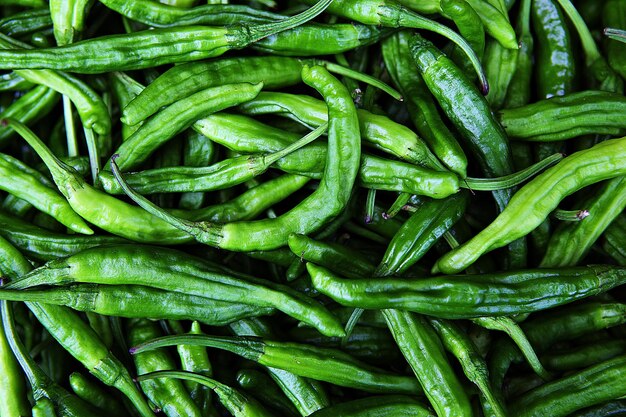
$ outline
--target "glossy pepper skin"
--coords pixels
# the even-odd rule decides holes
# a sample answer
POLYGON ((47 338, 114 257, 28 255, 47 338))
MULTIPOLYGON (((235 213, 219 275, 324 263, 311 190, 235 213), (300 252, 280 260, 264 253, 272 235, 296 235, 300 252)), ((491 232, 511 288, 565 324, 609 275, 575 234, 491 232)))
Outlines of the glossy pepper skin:
MULTIPOLYGON (((375 114, 363 109, 358 109, 359 128, 364 146, 379 150, 410 163, 437 170, 443 170, 442 165, 432 153, 426 144, 415 132, 383 115, 375 114)), ((268 114, 276 114, 289 118, 312 128, 319 126, 328 120, 327 109, 323 102, 309 96, 284 93, 262 92, 253 99, 238 106, 238 110, 246 114, 253 116, 268 114)))
MULTIPOLYGON (((193 417, 202 417, 201 411, 191 398, 182 381, 173 379, 161 380, 144 381, 140 383, 142 389, 148 398, 162 410, 168 417, 185 415, 193 417)), ((136 355, 133 358, 137 374, 142 374, 154 371, 176 369, 176 364, 166 351, 154 351, 136 355)), ((133 319, 127 323, 127 335, 129 343, 136 344, 162 335, 157 324, 145 319, 133 319)))
POLYGON ((158 77, 124 107, 121 119, 124 124, 134 125, 139 123, 158 111, 162 107, 167 106, 194 93, 207 88, 220 85, 244 82, 255 84, 262 82, 265 88, 271 89, 295 85, 301 81, 301 74, 302 64, 295 58, 271 56, 224 58, 220 59, 185 63, 171 68, 158 77), (176 89, 170 88, 173 84, 178 85, 176 89))
MULTIPOLYGON (((444 198, 459 191, 460 182, 458 176, 449 171, 436 171, 411 164, 362 152, 357 179, 361 186, 374 189, 405 192, 437 198, 444 198)), ((245 116, 230 114, 215 114, 197 122, 198 130, 215 142, 237 152, 246 153, 256 153, 275 152, 287 146, 298 138, 296 134, 275 128, 245 116)), ((317 142, 296 151, 276 162, 275 166, 283 171, 302 175, 317 179, 322 177, 328 150, 325 144, 317 142)))
POLYGON ((114 153, 118 155, 117 163, 120 169, 125 171, 135 167, 147 159, 158 147, 178 133, 190 126, 197 120, 202 117, 249 100, 257 96, 263 86, 259 84, 240 83, 208 88, 185 98, 171 105, 159 112, 155 116, 145 123, 126 140, 120 146, 114 153))
MULTIPOLYGON (((427 397, 439 416, 472 416, 472 412, 470 402, 447 359, 442 345, 436 333, 425 317, 408 311, 394 309, 385 309, 383 313, 389 329, 424 390, 427 397)), ((312 272, 311 264, 307 264, 308 270, 312 272)))
MULTIPOLYGON (((459 132, 478 163, 484 175, 490 177, 509 175, 513 172, 513 163, 509 141, 500 123, 495 119, 487 101, 457 66, 430 42, 416 34, 410 40, 409 46, 414 61, 430 91, 439 103, 442 109, 459 132)), ((526 245, 524 239, 512 241, 508 249, 507 263, 518 266, 524 266, 526 256, 526 245)), ((501 212, 508 204, 515 190, 510 188, 492 192, 498 209, 501 212)))
POLYGON ((50 284, 57 285, 71 282, 112 285, 140 285, 202 297, 208 294, 212 297, 223 301, 240 302, 243 298, 249 303, 262 306, 276 305, 279 309, 284 308, 304 320, 309 321, 327 335, 343 335, 342 327, 336 318, 325 308, 315 301, 291 288, 248 276, 234 273, 218 265, 175 250, 153 246, 130 245, 100 246, 83 251, 68 257, 53 260, 20 279, 7 285, 7 289, 21 289, 37 285, 50 284), (141 264, 141 271, 136 267, 141 264))
POLYGON ((426 84, 446 114, 467 141, 474 155, 478 161, 485 174, 489 176, 500 176, 512 173, 511 153, 506 136, 502 128, 492 114, 487 102, 477 89, 457 67, 431 43, 418 35, 414 35, 409 44, 415 63, 423 77, 426 84))
POLYGON ((514 108, 500 110, 496 115, 509 137, 516 140, 539 142, 549 142, 570 139, 587 134, 623 135, 626 131, 626 124, 623 117, 626 112, 626 99, 623 95, 604 91, 587 90, 539 101, 514 108))
POLYGON ((470 318, 484 316, 500 316, 532 312, 554 307, 593 295, 600 294, 626 282, 626 272, 624 268, 601 265, 593 267, 583 267, 563 269, 536 269, 476 276, 464 275, 443 276, 417 280, 397 279, 340 279, 324 268, 310 264, 306 264, 315 288, 344 305, 363 308, 399 308, 442 318, 470 318))
MULTIPOLYGON (((285 395, 287 396, 302 415, 308 415, 318 410, 328 407, 330 403, 327 392, 321 382, 313 379, 303 377, 283 369, 268 366, 266 368, 271 378, 278 384, 285 395)), ((275 333, 269 323, 259 318, 242 320, 230 324, 230 327, 235 334, 239 336, 250 336, 268 338, 275 338, 275 333)))
MULTIPOLYGON (((618 303, 598 302, 589 301, 579 304, 573 304, 533 316, 521 325, 524 332, 537 353, 541 354, 558 341, 569 341, 602 330, 618 326, 626 322, 626 305, 618 303)), ((511 364, 521 362, 524 358, 510 338, 496 340, 489 361, 490 378, 494 387, 501 387, 505 376, 511 364)))
POLYGON ((168 336, 152 340, 135 346, 130 350, 133 355, 163 347, 184 343, 217 348, 226 350, 263 365, 283 369, 298 375, 323 381, 331 382, 341 386, 356 388, 375 393, 397 393, 414 394, 420 392, 419 384, 414 378, 392 374, 361 362, 346 353, 333 349, 317 347, 303 344, 279 342, 252 337, 190 336, 168 336), (297 354, 302 360, 297 362, 290 359, 297 354))
POLYGON ((481 254, 505 245, 512 241, 529 233, 538 226, 558 205, 560 201, 568 195, 586 186, 602 180, 626 174, 626 138, 619 138, 605 141, 591 148, 577 152, 567 157, 558 164, 539 175, 522 187, 513 197, 506 208, 490 225, 469 241, 440 258, 432 269, 437 272, 456 273, 471 265, 481 254))
POLYGON ((467 158, 457 140, 443 121, 435 104, 434 100, 417 71, 412 71, 413 65, 408 45, 411 34, 407 31, 401 31, 384 40, 382 46, 382 52, 386 67, 391 77, 402 93, 406 102, 411 119, 417 131, 429 145, 435 154, 447 168, 456 173, 462 178, 467 177, 467 158))
POLYGON ((20 161, 8 155, 0 153, 0 189, 8 192, 30 203, 38 209, 50 215, 69 228, 79 233, 86 234, 93 234, 93 231, 85 222, 71 207, 63 196, 57 192, 48 179, 37 171, 31 168, 20 161))
MULTIPOLYGON (((65 307, 27 301, 26 305, 53 337, 75 358, 80 362, 97 378, 107 385, 115 387, 127 396, 142 416, 149 417, 153 414, 145 399, 134 384, 128 371, 122 364, 107 348, 96 333, 77 315, 71 310, 65 307)), ((62 388, 57 386, 42 372, 35 369, 37 367, 26 353, 20 353, 25 357, 20 359, 21 365, 34 368, 29 379, 35 392, 36 399, 45 396, 56 402, 65 401, 66 394, 62 388), (49 386, 50 392, 46 392, 49 386)), ((10 269, 3 269, 2 273, 14 277, 28 273, 32 268, 29 262, 14 248, 5 239, 0 239, 0 259, 5 259, 9 254, 13 260, 10 269)), ((4 300, 2 304, 3 315, 10 314, 10 308, 4 300)), ((70 401, 75 402, 75 407, 84 407, 82 400, 78 401, 70 397, 70 401)), ((13 332, 10 325, 4 324, 5 331, 13 332)), ((12 350, 22 351, 23 347, 12 350)))
POLYGON ((446 231, 450 229, 461 217, 464 213, 467 205, 467 195, 463 193, 459 193, 442 200, 429 200, 421 204, 395 235, 387 248, 382 260, 376 271, 377 276, 397 275, 403 273, 423 257, 426 253, 446 231))
POLYGON ((594 405, 623 396, 626 392, 623 383, 623 378, 626 371, 626 356, 622 355, 595 365, 576 373, 548 383, 526 393, 519 399, 511 404, 511 410, 518 410, 515 416, 530 416, 548 414, 555 417, 568 415, 573 411, 586 407, 594 405))
POLYGON ((356 109, 346 88, 322 67, 304 67, 302 74, 303 81, 320 91, 329 108, 329 142, 323 176, 319 186, 314 192, 292 209, 276 218, 245 222, 230 223, 220 225, 203 223, 197 224, 186 222, 169 215, 135 192, 122 182, 118 170, 116 176, 126 193, 145 209, 193 235, 198 240, 208 245, 236 251, 245 251, 275 249, 286 244, 289 233, 309 233, 317 230, 339 215, 345 208, 351 195, 359 167, 360 151, 360 135, 356 109))
POLYGON ((284 20, 284 16, 241 5, 206 4, 188 8, 175 7, 175 5, 158 3, 147 0, 134 0, 130 1, 120 0, 105 0, 101 2, 107 7, 135 21, 154 27, 191 26, 195 25, 218 26, 224 26, 243 23, 256 24, 284 20))
POLYGON ((269 36, 255 43, 252 47, 259 51, 281 56, 303 57, 312 56, 337 54, 350 51, 360 47, 364 47, 375 43, 390 32, 373 26, 348 23, 341 23, 329 25, 320 23, 311 23, 296 27, 290 30, 269 36))
POLYGON ((374 416, 387 416, 400 415, 408 417, 434 417, 434 414, 421 403, 412 397, 396 395, 387 395, 385 396, 374 396, 335 405, 313 413, 310 417, 327 417, 338 416, 351 417, 374 416))
POLYGON ((231 49, 243 48, 249 44, 271 34, 295 27, 316 16, 324 10, 332 0, 323 0, 301 14, 282 21, 253 26, 244 24, 237 25, 230 28, 222 27, 190 26, 182 28, 163 28, 118 35, 111 35, 82 41, 60 47, 34 50, 12 50, 0 51, 0 67, 4 69, 52 69, 91 74, 119 70, 142 69, 170 63, 176 63, 209 58, 219 56, 231 49))
POLYGON ((576 64, 571 36, 562 12, 555 0, 532 0, 531 12, 532 26, 535 34, 536 56, 536 70, 537 93, 540 98, 547 98, 568 94, 574 90, 576 64))
POLYGON ((612 222, 626 207, 626 176, 614 178, 606 182, 601 189, 591 197, 586 199, 583 204, 589 215, 582 222, 565 222, 557 227, 550 239, 546 253, 540 265, 544 267, 571 266, 579 263, 589 251, 594 243, 612 222))
MULTIPOLYGON (((12 118, 30 126, 50 112, 59 100, 59 96, 57 92, 43 85, 39 85, 34 87, 9 105, 8 107, 4 108, 1 114, 3 118, 12 118)), ((10 141, 9 140, 14 134, 13 130, 6 126, 0 126, 0 147, 4 148, 10 141)))
POLYGON ((146 318, 157 320, 167 319, 174 320, 197 320, 208 325, 225 325, 235 320, 274 313, 274 309, 270 308, 245 305, 172 291, 166 291, 146 286, 134 285, 110 285, 78 284, 41 290, 16 291, 0 289, 0 299, 15 301, 38 302, 60 306, 65 306, 75 310, 109 316, 114 316, 130 318, 146 318))

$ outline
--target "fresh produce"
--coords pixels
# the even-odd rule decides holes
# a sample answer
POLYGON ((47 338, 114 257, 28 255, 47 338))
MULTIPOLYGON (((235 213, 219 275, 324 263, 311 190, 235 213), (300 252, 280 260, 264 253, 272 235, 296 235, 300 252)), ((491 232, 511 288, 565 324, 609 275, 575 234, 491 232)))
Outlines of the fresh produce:
POLYGON ((626 125, 626 0, 195 0, 0 0, 0 417, 36 416, 359 417, 468 417, 621 415, 626 408, 626 125))

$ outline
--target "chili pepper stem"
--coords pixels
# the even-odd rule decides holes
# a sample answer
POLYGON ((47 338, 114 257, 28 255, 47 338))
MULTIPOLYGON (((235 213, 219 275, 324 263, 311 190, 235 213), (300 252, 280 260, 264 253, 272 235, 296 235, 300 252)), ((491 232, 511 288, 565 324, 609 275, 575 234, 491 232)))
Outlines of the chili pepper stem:
POLYGON ((622 42, 626 42, 626 30, 624 30, 616 28, 610 28, 608 27, 603 29, 603 34, 608 37, 612 39, 617 40, 622 42))
POLYGON ((402 6, 388 7, 382 7, 381 20, 391 22, 397 27, 407 27, 411 28, 429 30, 439 34, 449 39, 461 48, 467 56, 475 70, 479 80, 482 94, 487 95, 489 91, 489 85, 480 60, 474 51, 464 38, 446 26, 421 16, 408 10, 402 6))
POLYGON ((235 48, 242 48, 252 43, 260 40, 266 37, 298 26, 314 18, 325 10, 331 4, 333 0, 321 0, 310 8, 303 12, 282 21, 253 26, 245 25, 237 26, 235 31, 231 31, 229 35, 235 48))

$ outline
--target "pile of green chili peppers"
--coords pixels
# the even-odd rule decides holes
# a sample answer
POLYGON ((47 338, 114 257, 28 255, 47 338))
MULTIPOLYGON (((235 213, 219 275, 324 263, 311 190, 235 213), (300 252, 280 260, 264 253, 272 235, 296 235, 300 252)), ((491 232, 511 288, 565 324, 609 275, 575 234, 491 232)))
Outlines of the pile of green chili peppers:
POLYGON ((0 417, 104 416, 281 417, 505 417, 626 416, 626 0, 59 0, 0 0, 0 417))

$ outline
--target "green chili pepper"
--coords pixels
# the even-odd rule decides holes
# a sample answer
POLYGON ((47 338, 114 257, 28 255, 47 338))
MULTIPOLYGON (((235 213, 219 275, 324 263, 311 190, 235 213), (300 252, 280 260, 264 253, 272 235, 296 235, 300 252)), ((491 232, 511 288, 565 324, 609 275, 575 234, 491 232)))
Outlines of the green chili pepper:
POLYGON ((210 88, 201 91, 173 104, 157 114, 144 124, 114 152, 120 155, 117 163, 121 170, 127 170, 136 166, 147 159, 156 148, 164 142, 191 125, 195 121, 201 117, 249 100, 255 97, 261 90, 262 84, 251 85, 253 84, 242 83, 210 88))
POLYGON ((137 381, 148 381, 152 379, 166 378, 171 379, 175 378, 192 381, 206 386, 214 390, 224 407, 236 417, 271 417, 273 414, 264 409, 262 405, 250 397, 245 396, 232 388, 208 377, 188 372, 178 371, 157 371, 137 376, 137 381))
POLYGON ((292 252, 303 261, 318 263, 345 276, 355 277, 371 275, 375 271, 375 266, 368 257, 356 251, 339 244, 319 241, 300 234, 291 234, 288 239, 288 245, 292 252))
MULTIPOLYGON (((316 139, 326 131, 328 124, 324 123, 306 136, 275 153, 261 155, 241 156, 223 160, 213 165, 203 168, 167 167, 144 171, 133 174, 125 175, 125 181, 138 192, 145 194, 150 194, 162 192, 176 192, 211 191, 233 187, 262 174, 270 168, 274 163, 316 139)), ((104 172, 100 174, 101 186, 108 194, 122 194, 123 190, 112 174, 104 172)))
POLYGON ((519 49, 508 49, 495 40, 488 40, 483 60, 485 67, 485 72, 490 86, 490 90, 486 97, 492 109, 496 110, 503 106, 508 90, 510 84, 516 71, 519 49))
MULTIPOLYGON (((541 353, 556 342, 561 341, 571 340, 599 330, 621 325, 626 322, 626 306, 618 303, 599 303, 589 302, 581 304, 568 306, 564 308, 538 315, 521 324, 522 328, 536 352, 541 353)), ((507 371, 511 363, 521 361, 523 356, 509 338, 503 339, 503 343, 495 343, 489 365, 491 377, 494 387, 500 387, 507 371)))
POLYGON ((50 15, 52 19, 55 37, 58 45, 64 45, 72 43, 80 38, 84 29, 84 24, 92 2, 89 0, 50 0, 50 15))
MULTIPOLYGON (((290 400, 303 416, 307 416, 318 410, 329 406, 330 402, 325 390, 321 383, 317 381, 299 376, 295 374, 285 370, 268 366, 267 369, 272 379, 279 385, 283 392, 290 400)), ((273 338, 273 331, 266 323, 258 319, 248 319, 235 322, 230 324, 230 328, 239 336, 252 336, 269 338, 273 338)))
POLYGON ((579 346, 565 350, 559 349, 542 356, 542 360, 548 368, 561 371, 569 371, 588 367, 626 353, 626 342, 623 340, 602 340, 595 341, 579 346))
POLYGON ((361 47, 373 44, 388 34, 389 30, 380 29, 375 26, 356 24, 346 24, 336 23, 331 25, 316 23, 308 23, 286 31, 274 34, 264 38, 253 44, 252 48, 265 53, 286 56, 307 56, 330 55, 342 53, 361 47))
POLYGON ((101 2, 107 7, 123 15, 132 20, 140 22, 150 26, 157 27, 189 26, 193 25, 222 26, 245 23, 250 24, 256 24, 284 20, 284 16, 241 5, 215 5, 207 4, 186 9, 156 2, 145 0, 105 0, 101 2))
POLYGON ((432 417, 435 415, 421 403, 412 397, 396 395, 388 395, 384 396, 374 396, 346 402, 334 405, 313 413, 310 417, 330 417, 334 416, 351 417, 366 417, 381 416, 390 417, 396 415, 400 415, 408 417, 432 417))
MULTIPOLYGON (((179 345, 177 348, 183 370, 190 372, 195 372, 210 377, 213 375, 213 367, 208 356, 207 350, 204 347, 179 345)), ((184 383, 188 390, 191 397, 204 413, 202 414, 215 414, 216 412, 211 400, 211 391, 206 387, 196 383, 185 381, 184 383)), ((176 333, 181 334, 185 332, 182 326, 178 321, 169 320, 168 324, 176 333)), ((198 321, 193 321, 190 329, 189 334, 203 334, 198 321)))
MULTIPOLYGON (((139 83, 125 73, 121 72, 114 72, 109 75, 110 83, 115 97, 121 110, 125 107, 143 91, 144 87, 139 83)), ((121 139, 123 143, 126 140, 141 127, 142 123, 133 124, 132 126, 122 123, 121 126, 121 139)))
POLYGON ((210 87, 241 82, 257 83, 262 82, 266 88, 274 88, 296 84, 300 82, 302 65, 297 59, 278 57, 264 56, 265 57, 230 58, 181 64, 170 69, 151 83, 142 91, 123 109, 122 122, 128 125, 135 125, 158 111, 161 107, 169 105, 194 93, 210 87), (179 85, 176 89, 171 89, 172 84, 179 85))
POLYGON ((236 374, 237 383, 247 392, 252 396, 260 400, 262 404, 278 412, 282 415, 295 417, 300 415, 298 411, 276 384, 270 377, 261 371, 250 369, 242 369, 236 374))
MULTIPOLYGON (((448 117, 467 142, 485 175, 489 177, 508 175, 512 173, 513 167, 511 152, 507 137, 504 131, 493 115, 486 101, 460 70, 431 43, 416 34, 411 40, 409 44, 412 56, 426 84, 437 100, 448 117)), ((520 239, 514 242, 509 248, 508 262, 523 265, 526 252, 525 241, 520 239)), ((500 212, 505 209, 513 193, 512 188, 492 192, 500 212)))
POLYGON ((432 14, 440 12, 440 0, 430 0, 426 1, 418 0, 399 0, 399 3, 410 9, 420 13, 428 14, 432 14))
POLYGON ((59 195, 49 182, 43 175, 14 158, 5 154, 0 154, 0 189, 8 192, 30 203, 37 208, 42 211, 49 214, 62 223, 76 232, 86 234, 93 234, 93 230, 87 225, 79 215, 75 213, 63 196, 59 195))
POLYGON ((135 192, 121 181, 121 175, 113 163, 114 173, 127 194, 145 209, 165 220, 191 233, 196 239, 212 246, 243 251, 272 249, 285 245, 290 233, 308 233, 318 229, 342 212, 348 202, 356 177, 360 152, 360 137, 356 110, 347 90, 322 67, 304 67, 303 72, 303 80, 321 91, 329 107, 329 148, 323 177, 317 190, 293 209, 277 218, 220 225, 205 223, 195 224, 183 221, 163 211, 135 192))
POLYGON ((513 109, 506 109, 499 112, 498 116, 508 135, 514 139, 533 141, 553 141, 567 139, 586 134, 598 134, 619 135, 626 132, 626 128, 621 117, 626 110, 626 100, 624 96, 608 92, 594 91, 585 91, 541 101, 513 109))
POLYGON ((460 193, 443 200, 429 200, 420 205, 417 209, 394 236, 388 246, 381 262, 375 272, 377 276, 384 276, 401 274, 421 259, 443 234, 464 214, 467 204, 467 194, 460 193))
POLYGON ((64 307, 27 302, 27 306, 39 321, 62 346, 73 356, 78 360, 95 376, 107 385, 115 387, 125 394, 143 416, 149 416, 153 415, 145 400, 137 389, 128 372, 117 358, 113 356, 92 329, 70 310, 64 307))
POLYGON ((483 317, 472 320, 477 324, 488 329, 504 331, 515 343, 524 356, 529 365, 530 365, 536 374, 540 376, 544 380, 550 380, 552 377, 546 370, 534 350, 532 345, 521 328, 516 324, 514 320, 509 317, 483 317))
POLYGON ((537 92, 539 98, 547 98, 564 95, 573 91, 574 86, 576 66, 571 37, 563 15, 554 0, 532 0, 531 15, 537 53, 536 58, 537 92), (552 56, 559 56, 556 61, 552 56))
POLYGON ((271 314, 275 310, 267 307, 261 307, 222 301, 213 298, 209 298, 171 291, 166 291, 139 285, 107 285, 80 284, 41 290, 15 291, 0 288, 0 299, 16 301, 25 301, 64 306, 80 311, 97 313, 102 315, 134 318, 197 320, 210 325, 225 325, 234 320, 252 316, 271 314), (133 304, 126 303, 127 297, 132 297, 133 304), (137 309, 135 305, 142 305, 142 309, 137 309))
MULTIPOLYGON (((484 26, 479 16, 473 8, 464 0, 445 0, 441 2, 441 13, 446 17, 453 20, 459 31, 462 36, 467 39, 478 57, 482 60, 485 49, 485 33, 484 26)), ((454 62, 458 64, 471 79, 474 75, 470 63, 458 46, 449 44, 446 48, 454 62)), ((487 76, 490 86, 490 94, 492 89, 491 83, 487 74, 487 76)))
MULTIPOLYGON (((169 417, 180 416, 202 416, 201 411, 191 398, 181 381, 173 379, 164 379, 166 380, 140 382, 141 389, 154 404, 169 417)), ((166 370, 176 369, 175 363, 165 351, 153 351, 134 355, 133 360, 138 374, 166 370)), ((127 324, 127 335, 129 343, 136 344, 160 336, 160 332, 157 324, 145 319, 134 319, 127 324)))
POLYGON ((20 69, 43 68, 83 73, 99 73, 115 70, 127 70, 148 68, 165 64, 176 63, 209 58, 221 55, 231 49, 239 49, 270 35, 299 25, 317 16, 330 4, 333 0, 321 0, 314 6, 300 14, 281 21, 253 26, 244 24, 233 26, 229 28, 193 26, 182 28, 164 28, 91 39, 60 47, 31 50, 12 50, 0 51, 0 69, 20 69))
POLYGON ((585 63, 591 76, 600 90, 615 92, 624 92, 624 82, 616 72, 614 72, 600 52, 590 31, 582 18, 572 3, 568 0, 556 0, 568 17, 574 26, 580 38, 583 51, 585 55, 585 63))
POLYGON ((301 376, 333 383, 337 385, 361 389, 368 392, 419 393, 419 385, 415 379, 408 377, 391 374, 374 367, 365 364, 338 350, 291 343, 277 342, 251 337, 190 336, 168 336, 153 340, 131 348, 131 353, 135 355, 161 347, 182 344, 192 344, 223 349, 264 365, 287 370, 301 376), (299 361, 292 361, 293 356, 299 357, 299 361))
POLYGON ((43 407, 50 411, 50 403, 52 403, 54 410, 61 416, 74 417, 78 417, 87 415, 92 416, 103 416, 103 414, 86 402, 71 394, 59 385, 53 382, 41 369, 29 355, 24 345, 18 338, 17 328, 15 328, 13 312, 7 302, 0 302, 0 309, 3 322, 4 330, 7 335, 9 344, 28 380, 32 388, 34 400, 43 407))
MULTIPOLYGON (((359 127, 364 144, 383 151, 406 161, 436 169, 443 168, 440 163, 430 151, 427 146, 414 132, 384 116, 374 114, 366 110, 358 109, 359 127)), ((283 93, 262 92, 256 98, 239 106, 237 109, 248 115, 280 114, 312 128, 316 128, 328 120, 327 109, 323 102, 308 96, 283 93)))
POLYGON ((52 22, 49 10, 45 7, 36 9, 22 11, 0 19, 0 32, 11 37, 17 37, 29 34, 50 28, 52 26, 52 22))
POLYGON ((527 104, 531 98, 531 83, 533 64, 534 41, 530 29, 531 0, 523 0, 520 6, 516 28, 517 35, 519 42, 519 46, 515 71, 509 84, 503 106, 505 108, 515 108, 527 104))
MULTIPOLYGON (((358 173, 358 179, 362 187, 375 189, 404 192, 428 196, 434 198, 444 198, 457 192, 459 188, 459 179, 454 173, 443 171, 435 171, 399 161, 387 159, 363 153, 358 173)), ((237 152, 251 153, 279 151, 300 136, 271 127, 244 116, 221 114, 214 114, 194 124, 200 132, 212 140, 237 152)), ((325 144, 315 143, 289 155, 276 163, 276 167, 287 172, 302 174, 314 178, 320 178, 325 165, 324 161, 328 156, 325 144)))
MULTIPOLYGON (((18 99, 0 113, 0 117, 5 118, 13 118, 25 124, 33 124, 49 113, 59 100, 59 96, 54 90, 42 85, 34 87, 27 93, 18 99)), ((0 126, 0 146, 4 147, 7 143, 14 131, 6 126, 0 126)))
POLYGON ((371 84, 383 89, 393 96, 399 99, 399 94, 383 83, 371 77, 326 61, 314 59, 303 59, 269 56, 258 57, 239 57, 187 63, 176 66, 167 71, 150 84, 134 99, 123 109, 122 121, 126 124, 133 125, 140 122, 156 112, 162 107, 173 103, 201 90, 211 87, 244 82, 255 84, 262 83, 266 89, 273 89, 294 85, 301 82, 301 72, 304 65, 315 64, 322 65, 331 71, 371 84), (170 88, 173 83, 179 87, 175 89, 170 88))
POLYGON ((626 278, 626 270, 609 266, 583 267, 563 269, 536 269, 476 276, 455 275, 421 279, 416 281, 397 279, 340 279, 324 268, 308 263, 307 268, 316 289, 346 306, 366 308, 399 308, 442 318, 469 318, 483 316, 500 316, 532 312, 571 302, 589 296, 602 293, 623 283, 626 278))
POLYGON ((262 213, 303 187, 309 182, 309 178, 301 176, 285 174, 276 178, 266 181, 254 187, 230 200, 223 203, 192 210, 172 210, 175 214, 190 220, 201 220, 222 223, 241 220, 249 220, 257 217, 262 213))
POLYGON ((483 24, 486 33, 498 41, 503 47, 510 49, 518 49, 518 43, 515 32, 509 21, 508 16, 488 1, 474 0, 466 0, 479 16, 483 24))
MULTIPOLYGON (((183 164, 186 166, 191 166, 204 167, 209 166, 216 161, 218 153, 216 144, 208 138, 201 134, 194 131, 188 133, 185 138, 183 153, 183 164)), ((192 192, 181 195, 179 203, 179 207, 185 209, 196 209, 202 207, 206 198, 206 194, 201 192, 192 192)))
POLYGON ((494 416, 506 416, 506 410, 503 403, 496 395, 489 380, 489 376, 487 366, 485 362, 478 352, 476 347, 469 337, 453 322, 434 318, 429 318, 429 322, 437 332, 440 337, 444 347, 457 358, 461 365, 464 373, 470 381, 477 385, 484 398, 484 403, 483 407, 488 407, 494 416))
MULTIPOLYGON (((512 166, 509 145, 503 130, 493 116, 485 100, 455 65, 429 42, 418 35, 414 35, 409 44, 413 58, 424 78, 426 84, 440 104, 447 115, 469 143, 484 172, 489 176, 497 176, 512 174, 512 166)), ((505 200, 505 195, 500 198, 505 200)))
POLYGON ((343 335, 342 326, 332 314, 318 303, 288 287, 249 277, 236 276, 209 262, 169 249, 137 245, 120 245, 118 246, 104 246, 88 249, 66 258, 56 259, 7 286, 8 289, 23 289, 34 285, 76 283, 139 285, 204 297, 209 294, 218 300, 234 302, 239 302, 243 299, 246 303, 263 307, 275 307, 283 310, 319 329, 324 335, 343 335), (141 271, 136 268, 139 263, 143 265, 141 271), (185 265, 184 270, 179 270, 178 265, 185 265))
POLYGON ((440 258, 433 268, 433 272, 454 273, 462 270, 473 263, 482 254, 496 248, 501 247, 518 238, 527 234, 539 225, 558 205, 560 201, 568 195, 586 186, 602 180, 626 174, 626 165, 622 164, 626 138, 605 141, 587 150, 577 152, 564 159, 558 164, 536 177, 520 189, 511 200, 506 208, 490 225, 469 241, 440 258), (512 218, 524 220, 513 222, 512 218))
POLYGON ((348 336, 344 338, 332 337, 332 338, 321 336, 315 329, 303 327, 296 327, 289 332, 290 338, 297 342, 310 344, 315 346, 339 349, 363 361, 379 366, 385 366, 391 363, 396 363, 402 358, 400 353, 394 340, 386 330, 368 326, 356 324, 348 336))
POLYGON ((127 412, 116 399, 98 385, 81 374, 77 372, 73 372, 69 377, 69 382, 72 389, 77 396, 87 402, 111 415, 123 415, 127 412))
POLYGON ((118 237, 103 235, 93 235, 89 236, 79 235, 69 235, 57 233, 36 226, 2 211, 0 211, 0 234, 32 259, 47 261, 57 258, 70 255, 91 247, 107 244, 114 244, 125 243, 126 241, 118 237))
MULTIPOLYGON (((99 135, 105 137, 100 139, 99 147, 104 151, 108 151, 106 144, 102 143, 111 131, 111 119, 107 109, 101 97, 90 87, 85 83, 77 78, 61 72, 48 70, 35 70, 21 69, 19 65, 16 73, 30 81, 39 84, 45 85, 66 96, 75 104, 85 128, 91 129, 99 135)), ((0 47, 7 52, 14 51, 20 51, 24 52, 35 51, 31 49, 22 49, 30 46, 14 40, 5 36, 0 36, 0 47)))
POLYGON ((68 201, 73 210, 86 220, 110 232, 126 238, 147 242, 172 243, 189 240, 188 235, 171 226, 141 209, 128 204, 90 186, 71 168, 56 158, 49 150, 28 128, 13 120, 8 120, 9 125, 17 131, 32 146, 44 161, 50 170, 55 182, 68 201), (124 217, 120 217, 120 213, 125 213, 124 217))
POLYGON ((621 356, 616 358, 603 362, 579 372, 541 386, 530 391, 511 404, 510 408, 518 412, 514 415, 521 416, 551 415, 556 417, 568 415, 574 411, 624 396, 626 392, 621 382, 626 366, 626 356, 621 356))
MULTIPOLYGON (((394 309, 382 310, 388 327, 407 361, 421 384, 427 397, 438 415, 443 416, 472 416, 469 400, 446 358, 441 342, 433 329, 425 318, 408 312, 394 309)), ((310 274, 311 273, 313 264, 306 264, 310 274)))
POLYGON ((462 177, 466 177, 467 159, 459 144, 439 115, 432 98, 419 74, 412 70, 413 66, 410 56, 408 45, 410 35, 408 31, 401 31, 386 39, 382 44, 383 57, 388 71, 395 83, 400 89, 406 101, 412 121, 419 133, 429 145, 435 154, 448 168, 462 177))
MULTIPOLYGON (((327 8, 328 12, 368 25, 383 26, 394 28, 404 27, 427 30, 437 33, 449 39, 461 48, 468 57, 478 76, 482 90, 486 93, 489 88, 479 60, 471 46, 465 39, 447 27, 439 23, 421 16, 406 9, 402 5, 391 0, 336 0, 327 8)), ((313 0, 305 0, 310 4, 313 0)))
POLYGON ((552 235, 546 253, 539 266, 546 267, 569 266, 578 264, 588 252, 593 244, 610 224, 626 207, 626 176, 621 176, 608 181, 597 194, 587 201, 584 205, 588 211, 588 215, 580 222, 561 224, 552 235))

